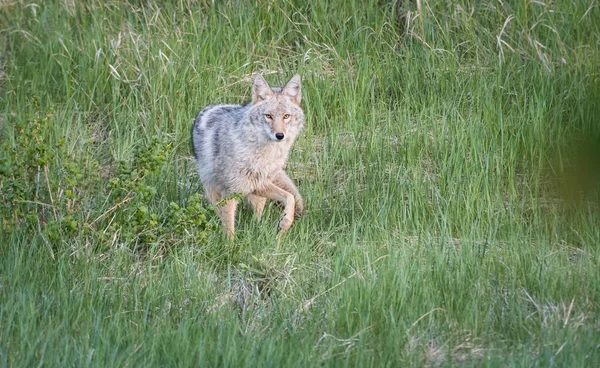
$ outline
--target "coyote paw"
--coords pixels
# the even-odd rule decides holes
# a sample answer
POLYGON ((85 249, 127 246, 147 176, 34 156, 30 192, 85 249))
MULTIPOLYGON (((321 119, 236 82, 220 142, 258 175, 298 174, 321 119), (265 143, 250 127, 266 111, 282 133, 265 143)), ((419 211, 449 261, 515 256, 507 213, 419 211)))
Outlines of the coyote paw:
POLYGON ((283 217, 280 221, 278 227, 278 231, 282 232, 286 232, 291 226, 293 222, 293 220, 286 218, 288 217, 283 217))

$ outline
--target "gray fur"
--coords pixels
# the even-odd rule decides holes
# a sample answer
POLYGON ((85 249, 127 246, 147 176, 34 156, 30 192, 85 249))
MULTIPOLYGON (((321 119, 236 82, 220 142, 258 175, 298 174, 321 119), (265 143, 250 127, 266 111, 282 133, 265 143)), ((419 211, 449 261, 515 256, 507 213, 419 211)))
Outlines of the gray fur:
MULTIPOLYGON (((235 193, 239 193, 245 196, 262 191, 278 177, 285 175, 283 171, 291 148, 297 136, 304 127, 304 115, 300 105, 300 77, 296 76, 283 88, 270 88, 264 79, 259 75, 255 77, 252 102, 245 105, 221 104, 208 106, 201 111, 194 121, 192 132, 192 142, 196 165, 207 195, 211 190, 222 197, 235 193), (284 133, 283 140, 277 140, 275 133, 284 133)), ((300 202, 297 206, 301 209, 301 198, 295 187, 294 197, 300 202)))
POLYGON ((200 122, 202 118, 208 107, 207 107, 195 118, 191 133, 191 141, 192 149, 195 159, 199 159, 197 147, 199 148, 203 146, 204 142, 204 135, 200 133, 199 128, 200 130, 200 122))

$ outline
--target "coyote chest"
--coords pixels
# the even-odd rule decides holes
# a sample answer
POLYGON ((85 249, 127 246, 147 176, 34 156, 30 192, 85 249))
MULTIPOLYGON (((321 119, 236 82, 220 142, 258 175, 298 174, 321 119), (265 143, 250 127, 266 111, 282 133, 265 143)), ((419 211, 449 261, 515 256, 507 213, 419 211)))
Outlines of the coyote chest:
POLYGON ((240 193, 251 192, 261 187, 266 183, 269 182, 276 173, 284 169, 290 147, 289 144, 279 143, 269 144, 251 149, 247 150, 240 155, 234 164, 235 168, 232 179, 239 182, 235 191, 240 193))

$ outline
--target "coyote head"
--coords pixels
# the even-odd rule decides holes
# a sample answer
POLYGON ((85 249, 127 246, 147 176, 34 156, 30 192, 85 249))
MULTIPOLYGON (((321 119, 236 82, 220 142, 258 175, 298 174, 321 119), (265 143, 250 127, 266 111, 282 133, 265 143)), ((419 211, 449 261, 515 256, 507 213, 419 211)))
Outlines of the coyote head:
POLYGON ((262 124, 269 139, 275 141, 294 140, 296 136, 303 126, 304 118, 303 112, 299 105, 301 101, 301 83, 300 76, 297 74, 292 77, 284 87, 280 88, 277 87, 271 88, 265 80, 260 74, 255 73, 252 91, 252 111, 253 120, 258 119, 262 124))

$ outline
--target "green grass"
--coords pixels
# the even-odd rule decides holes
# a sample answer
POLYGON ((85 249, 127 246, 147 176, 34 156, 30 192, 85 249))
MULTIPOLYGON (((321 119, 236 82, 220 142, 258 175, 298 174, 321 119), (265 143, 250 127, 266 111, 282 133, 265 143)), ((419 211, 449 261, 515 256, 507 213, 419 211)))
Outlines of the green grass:
MULTIPOLYGON (((590 1, 453 1, 339 2, 253 1, 50 1, 5 1, 0 4, 1 91, 0 96, 1 162, 6 168, 26 155, 20 150, 44 147, 52 153, 49 160, 23 177, 30 194, 16 223, 3 193, 0 241, 0 366, 541 366, 594 366, 600 359, 600 218, 598 190, 600 186, 600 8, 590 1), (205 240, 191 229, 180 236, 161 233, 145 250, 118 230, 109 232, 111 216, 124 230, 138 210, 125 204, 115 210, 108 178, 115 176, 118 160, 131 161, 136 150, 158 139, 167 145, 166 162, 144 182, 157 192, 146 202, 150 211, 162 215, 171 202, 184 206, 192 194, 201 191, 188 144, 192 119, 207 103, 243 101, 249 97, 251 71, 261 71, 272 84, 282 83, 298 71, 302 76, 307 127, 294 147, 287 169, 306 199, 307 212, 284 237, 275 237, 279 207, 270 205, 261 224, 245 208, 239 213, 236 240, 230 245, 219 231, 207 231, 205 240), (21 126, 40 139, 25 139, 21 126), (46 128, 34 130, 34 121, 42 121, 46 128)), ((214 211, 208 212, 209 222, 218 224, 214 211)))

